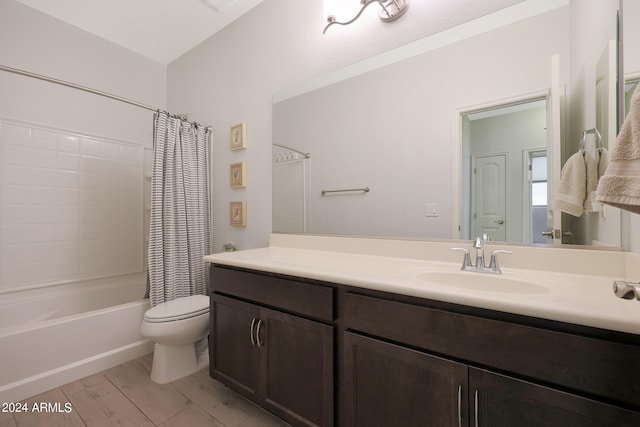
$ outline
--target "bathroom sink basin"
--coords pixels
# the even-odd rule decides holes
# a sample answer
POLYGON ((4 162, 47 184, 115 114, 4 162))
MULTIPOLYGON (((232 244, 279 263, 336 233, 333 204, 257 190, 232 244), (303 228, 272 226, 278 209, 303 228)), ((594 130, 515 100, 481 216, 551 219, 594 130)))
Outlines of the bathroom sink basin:
POLYGON ((504 293, 529 294, 539 294, 548 293, 549 289, 541 285, 524 280, 515 279, 499 275, 459 271, 457 272, 425 272, 418 275, 417 277, 422 280, 441 285, 471 290, 504 293))

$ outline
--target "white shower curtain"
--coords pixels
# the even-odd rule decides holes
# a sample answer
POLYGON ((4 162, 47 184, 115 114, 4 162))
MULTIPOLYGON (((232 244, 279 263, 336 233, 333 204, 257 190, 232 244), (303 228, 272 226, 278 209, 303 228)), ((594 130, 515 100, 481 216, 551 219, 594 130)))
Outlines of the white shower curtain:
POLYGON ((209 130, 201 126, 196 126, 164 113, 158 113, 154 118, 154 135, 153 168, 151 184, 151 211, 148 253, 149 281, 149 298, 152 306, 181 297, 200 294, 208 295, 208 268, 201 258, 210 253, 210 214, 208 158, 209 154, 208 140, 209 130))

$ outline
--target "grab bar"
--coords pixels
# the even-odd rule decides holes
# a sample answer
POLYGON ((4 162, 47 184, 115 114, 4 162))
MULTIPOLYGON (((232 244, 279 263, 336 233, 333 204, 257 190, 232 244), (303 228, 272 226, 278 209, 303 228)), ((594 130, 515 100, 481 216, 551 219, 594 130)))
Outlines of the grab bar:
POLYGON ((329 193, 348 192, 364 192, 366 193, 370 191, 370 187, 362 187, 364 188, 353 189, 349 189, 329 190, 321 190, 321 195, 324 195, 329 193))

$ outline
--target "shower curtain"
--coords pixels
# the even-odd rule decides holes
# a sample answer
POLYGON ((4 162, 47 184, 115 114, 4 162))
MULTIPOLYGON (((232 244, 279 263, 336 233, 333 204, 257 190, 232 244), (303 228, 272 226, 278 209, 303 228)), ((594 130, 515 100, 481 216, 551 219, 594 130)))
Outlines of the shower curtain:
POLYGON ((202 258, 210 252, 210 229, 209 172, 208 163, 209 151, 208 142, 209 130, 201 126, 196 126, 166 113, 157 113, 154 118, 153 169, 151 183, 151 210, 148 255, 149 279, 149 297, 152 306, 181 297, 200 294, 208 295, 208 269, 202 258))

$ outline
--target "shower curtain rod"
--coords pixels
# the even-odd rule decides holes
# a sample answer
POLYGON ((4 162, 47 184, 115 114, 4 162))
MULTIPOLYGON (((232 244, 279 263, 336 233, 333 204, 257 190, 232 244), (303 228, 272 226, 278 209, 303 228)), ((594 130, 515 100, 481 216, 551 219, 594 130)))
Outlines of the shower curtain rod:
MULTIPOLYGON (((198 123, 185 120, 183 116, 175 115, 159 109, 125 98, 102 91, 83 86, 66 81, 31 72, 2 65, 0 65, 0 70, 5 71, 24 76, 34 78, 56 84, 87 92, 93 94, 101 96, 132 105, 137 107, 156 112, 165 112, 175 118, 179 118, 197 126, 203 126, 198 123)), ((210 132, 212 130, 211 126, 206 126, 206 130, 210 132)))
POLYGON ((272 145, 285 149, 295 152, 302 155, 303 156, 307 159, 310 158, 310 153, 304 153, 300 151, 290 147, 274 143, 272 143, 272 145))

